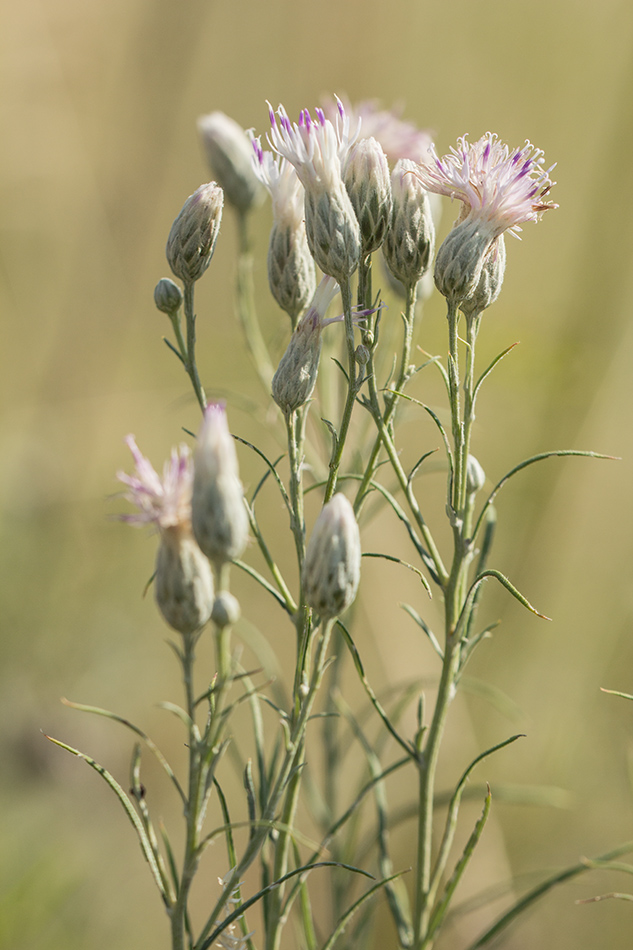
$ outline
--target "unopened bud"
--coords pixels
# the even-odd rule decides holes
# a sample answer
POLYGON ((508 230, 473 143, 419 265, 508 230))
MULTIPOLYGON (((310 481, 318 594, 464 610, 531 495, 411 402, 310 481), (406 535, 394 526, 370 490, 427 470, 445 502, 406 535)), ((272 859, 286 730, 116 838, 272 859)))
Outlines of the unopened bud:
POLYGON ((155 597, 159 608, 164 618, 169 625, 183 635, 191 634, 206 624, 211 615, 214 599, 212 570, 209 563, 188 531, 179 526, 162 529, 156 564, 154 583, 155 597))
POLYGON ((383 246, 383 253, 387 264, 392 274, 406 286, 412 286, 420 280, 428 268, 433 254, 435 239, 435 232, 429 198, 427 193, 413 172, 417 167, 415 163, 408 159, 400 159, 394 168, 391 180, 393 200, 393 207, 390 225, 383 246))
POLYGON ((484 486, 486 478, 485 473, 481 465, 475 457, 469 454, 467 461, 467 490, 469 494, 475 494, 481 490, 484 486))
POLYGON ((207 269, 212 257, 222 217, 223 191, 214 181, 200 186, 187 200, 173 224, 167 241, 166 256, 173 273, 185 283, 191 283, 198 280, 207 269))
POLYGON ((355 354, 355 358, 357 363, 361 366, 365 366, 369 360, 370 356, 370 352, 368 348, 364 344, 360 344, 356 347, 355 354))
POLYGON ((437 289, 449 300, 458 306, 477 291, 478 286, 487 255, 494 239, 494 234, 486 223, 476 218, 468 218, 458 222, 448 234, 438 251, 435 264, 434 278, 437 289))
POLYGON ((323 508, 317 519, 307 546, 302 579, 305 600, 324 620, 340 615, 349 607, 355 598, 359 584, 361 552, 359 531, 352 506, 343 494, 337 493, 323 508))
POLYGON ((271 291, 279 306, 289 315, 294 326, 299 315, 308 306, 316 287, 316 278, 314 262, 308 246, 304 220, 295 223, 289 222, 274 223, 271 232, 268 254, 268 275, 271 291))
POLYGON ((229 591, 220 591, 215 599, 211 616, 212 620, 217 627, 222 628, 233 625, 238 621, 241 615, 240 605, 236 597, 232 595, 229 591))
POLYGON ((461 302, 459 306, 467 317, 480 314, 497 300, 502 287, 505 272, 506 256, 505 241, 502 233, 492 244, 487 253, 477 286, 471 295, 461 302))
POLYGON ((183 296, 179 287, 169 278, 162 278, 157 284, 154 290, 154 299, 157 309, 169 315, 175 314, 181 307, 183 300, 183 296))
POLYGON ((333 277, 340 283, 348 279, 357 268, 361 249, 359 225, 342 179, 336 183, 331 187, 312 187, 305 190, 305 215, 307 239, 311 253, 316 263, 325 274, 333 277))
POLYGON ((245 213, 264 199, 265 191, 252 170, 252 147, 246 133, 236 121, 221 112, 217 111, 200 117, 197 122, 197 126, 208 163, 214 176, 223 189, 227 202, 240 212, 245 213))
POLYGON ((192 524, 194 535, 203 553, 218 567, 241 554, 246 546, 248 535, 248 519, 238 472, 237 458, 234 443, 229 431, 223 405, 209 404, 206 409, 203 424, 199 434, 194 455, 194 472, 192 502, 192 524))
POLYGON ((381 146, 374 137, 370 137, 356 142, 349 151, 344 168, 343 175, 347 191, 360 226, 362 250, 362 255, 366 256, 379 248, 383 242, 392 213, 392 199, 387 158, 381 146))
POLYGON ((273 377, 272 384, 272 397, 286 415, 302 406, 310 399, 316 384, 322 346, 320 321, 315 311, 309 311, 296 327, 286 350, 273 377))

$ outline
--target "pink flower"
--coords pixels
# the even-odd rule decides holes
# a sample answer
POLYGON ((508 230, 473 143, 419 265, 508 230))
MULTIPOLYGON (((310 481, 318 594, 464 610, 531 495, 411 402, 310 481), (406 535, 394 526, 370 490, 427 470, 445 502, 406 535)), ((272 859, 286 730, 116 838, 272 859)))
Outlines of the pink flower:
POLYGON ((162 480, 158 475, 148 459, 141 454, 132 435, 128 435, 125 440, 132 454, 135 465, 135 475, 128 475, 123 472, 117 472, 117 478, 129 488, 122 496, 138 509, 136 513, 120 515, 120 519, 134 525, 154 524, 161 530, 172 527, 189 526, 191 518, 191 500, 193 480, 193 472, 190 449, 185 445, 172 449, 171 456, 164 466, 162 480))
MULTIPOLYGON (((380 143, 390 162, 394 163, 401 159, 410 159, 418 163, 431 161, 429 149, 432 143, 432 137, 429 131, 419 129, 412 123, 401 118, 402 108, 382 109, 376 100, 365 100, 353 105, 345 101, 344 108, 352 126, 360 122, 360 133, 363 138, 373 137, 380 143)), ((324 103, 326 115, 330 118, 335 114, 337 103, 329 101, 324 103)))
POLYGON ((414 174, 427 190, 464 202, 464 211, 461 219, 474 218, 487 224, 493 239, 508 230, 518 237, 519 225, 526 221, 537 221, 543 212, 557 207, 555 203, 544 201, 553 184, 549 176, 554 167, 543 169, 543 152, 527 142, 522 149, 511 150, 493 133, 486 133, 477 143, 469 144, 465 135, 458 140, 458 149, 452 148, 449 154, 440 159, 432 145, 433 164, 419 166, 414 174))
POLYGON ((252 159, 252 166, 258 180, 266 187, 272 198, 273 214, 276 223, 295 227, 303 221, 304 211, 304 190, 293 166, 288 160, 281 156, 263 150, 261 146, 261 136, 256 138, 251 134, 251 140, 254 152, 252 159))

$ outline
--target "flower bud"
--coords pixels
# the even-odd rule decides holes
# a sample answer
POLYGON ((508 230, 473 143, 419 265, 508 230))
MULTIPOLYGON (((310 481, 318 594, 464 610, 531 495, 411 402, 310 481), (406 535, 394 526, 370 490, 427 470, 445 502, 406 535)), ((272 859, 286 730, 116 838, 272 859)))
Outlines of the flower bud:
POLYGON ((333 277, 340 283, 348 279, 357 267, 361 250, 359 225, 347 192, 341 179, 329 189, 320 187, 306 188, 305 197, 305 214, 306 232, 310 251, 317 265, 325 274, 333 277))
POLYGON ((188 531, 176 526, 162 530, 160 544, 157 555, 154 588, 157 604, 164 618, 169 625, 183 635, 191 634, 206 624, 211 615, 214 601, 213 582, 211 566, 188 531))
POLYGON ((369 137, 356 142, 349 151, 343 173, 346 188, 359 223, 361 235, 362 253, 365 257, 380 247, 384 239, 392 212, 392 199, 387 158, 381 146, 374 137, 369 137))
POLYGON ((460 308, 468 318, 480 314, 494 303, 498 297, 502 287, 505 272, 506 256, 505 241, 502 233, 492 244, 487 253, 477 286, 470 296, 460 303, 460 308))
POLYGON ((272 397, 286 415, 302 406, 310 399, 316 384, 322 346, 321 331, 318 315, 311 311, 306 319, 302 319, 293 333, 288 346, 273 377, 272 384, 272 397))
POLYGON ((393 207, 390 224, 383 246, 385 260, 392 274, 406 286, 416 284, 428 269, 433 253, 435 241, 435 233, 429 198, 427 193, 413 173, 417 166, 411 160, 401 159, 396 164, 391 177, 393 207))
POLYGON ((215 599, 211 616, 211 618, 217 627, 222 628, 233 625, 240 619, 241 613, 240 606, 237 598, 228 591, 220 591, 215 599))
POLYGON ((213 175, 224 191, 226 199, 239 213, 246 213, 263 200, 265 192, 252 169, 252 148, 245 131, 233 119, 221 112, 216 111, 198 118, 197 125, 207 160, 213 175))
POLYGON ((154 290, 154 299, 157 309, 169 315, 175 314, 181 307, 183 300, 183 296, 179 287, 169 278, 162 278, 157 284, 154 290))
POLYGON ((214 181, 201 186, 189 197, 172 225, 166 247, 166 256, 173 273, 185 283, 191 283, 198 280, 207 269, 212 257, 222 217, 223 191, 214 181))
POLYGON ((360 366, 364 366, 368 363, 370 356, 370 351, 367 346, 363 344, 359 344, 356 348, 355 353, 355 357, 356 361, 360 366))
POLYGON ((316 278, 314 262, 308 246, 304 221, 302 220, 295 226, 289 223, 274 223, 271 232, 268 254, 268 275, 271 291, 279 306, 290 316, 293 327, 302 311, 308 306, 316 287, 316 278))
POLYGON ((469 454, 467 461, 467 490, 469 494, 475 494, 481 490, 484 486, 486 478, 485 473, 481 465, 478 461, 475 456, 469 454))
POLYGON ((359 582, 361 553, 359 531, 352 506, 343 494, 337 493, 323 508, 317 519, 307 546, 302 578, 305 601, 325 620, 339 615, 345 611, 355 599, 359 582))
POLYGON ((203 424, 199 434, 194 455, 194 471, 192 501, 192 525, 194 535, 202 551, 217 567, 241 554, 245 548, 248 536, 248 519, 238 472, 237 458, 234 443, 229 431, 223 406, 210 403, 206 409, 203 424))
POLYGON ((476 292, 489 249, 494 237, 486 223, 473 216, 457 223, 449 233, 440 247, 436 258, 434 276, 436 287, 448 300, 457 305, 476 292))

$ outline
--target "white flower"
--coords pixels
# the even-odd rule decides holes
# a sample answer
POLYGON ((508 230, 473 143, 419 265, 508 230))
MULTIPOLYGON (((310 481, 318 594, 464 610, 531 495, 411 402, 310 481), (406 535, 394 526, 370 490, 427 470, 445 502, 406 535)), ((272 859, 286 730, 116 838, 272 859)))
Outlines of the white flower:
POLYGON ((261 144, 261 136, 256 138, 251 133, 251 140, 253 147, 252 166, 257 178, 266 188, 271 195, 274 220, 278 225, 296 227, 304 220, 304 190, 293 165, 282 156, 263 150, 261 144))

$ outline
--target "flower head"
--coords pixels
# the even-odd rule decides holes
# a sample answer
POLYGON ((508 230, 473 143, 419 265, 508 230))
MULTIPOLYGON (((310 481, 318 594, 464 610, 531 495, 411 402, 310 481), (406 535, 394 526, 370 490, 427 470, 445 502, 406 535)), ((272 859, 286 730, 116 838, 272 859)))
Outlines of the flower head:
POLYGON ((276 223, 295 225, 303 220, 304 191, 293 165, 283 156, 264 150, 261 145, 261 136, 256 138, 251 132, 251 141, 253 149, 252 164, 255 175, 268 191, 272 197, 273 215, 276 223))
POLYGON ((191 502, 193 475, 190 449, 185 445, 172 449, 171 456, 164 466, 162 480, 147 458, 142 455, 132 435, 128 435, 125 440, 132 454, 135 465, 135 475, 128 475, 123 472, 117 472, 117 478, 129 488, 122 496, 138 509, 136 513, 120 515, 120 519, 134 525, 154 524, 161 530, 190 524, 191 515, 191 502))
POLYGON ((173 273, 185 283, 195 282, 202 276, 208 267, 212 258, 220 226, 223 206, 223 190, 214 182, 201 185, 187 200, 171 227, 166 247, 166 256, 173 273))
POLYGON ((526 141, 524 148, 511 150, 492 133, 487 133, 474 144, 468 143, 466 135, 458 139, 458 148, 451 148, 450 153, 440 159, 432 145, 433 163, 417 167, 415 175, 427 190, 463 201, 467 218, 471 217, 487 224, 493 239, 506 230, 516 235, 524 221, 537 221, 543 212, 558 207, 554 203, 543 200, 554 184, 549 177, 553 167, 543 169, 543 152, 526 141))
POLYGON ((352 505, 343 494, 337 493, 322 509, 316 521, 307 546, 302 576, 302 582, 306 603, 318 612, 323 619, 335 617, 344 612, 355 599, 360 579, 361 553, 360 536, 352 505))
MULTIPOLYGON (((429 148, 432 143, 432 137, 429 131, 419 129, 412 123, 401 118, 402 109, 396 106, 391 109, 382 109, 376 100, 365 100, 353 105, 345 101, 344 108, 352 127, 360 123, 362 137, 373 137, 380 143, 390 162, 394 163, 400 159, 410 159, 419 163, 430 161, 429 148)), ((331 100, 325 103, 325 112, 328 117, 333 117, 338 107, 338 103, 331 100)))
POLYGON ((355 130, 351 128, 350 120, 341 101, 337 99, 338 108, 333 120, 328 119, 322 109, 316 107, 314 120, 307 108, 301 111, 298 123, 291 123, 284 107, 280 105, 276 114, 269 104, 271 127, 268 140, 273 150, 293 164, 302 183, 307 188, 317 183, 326 188, 336 186, 341 179, 341 169, 350 147, 357 138, 360 130, 360 121, 356 122, 355 130))

